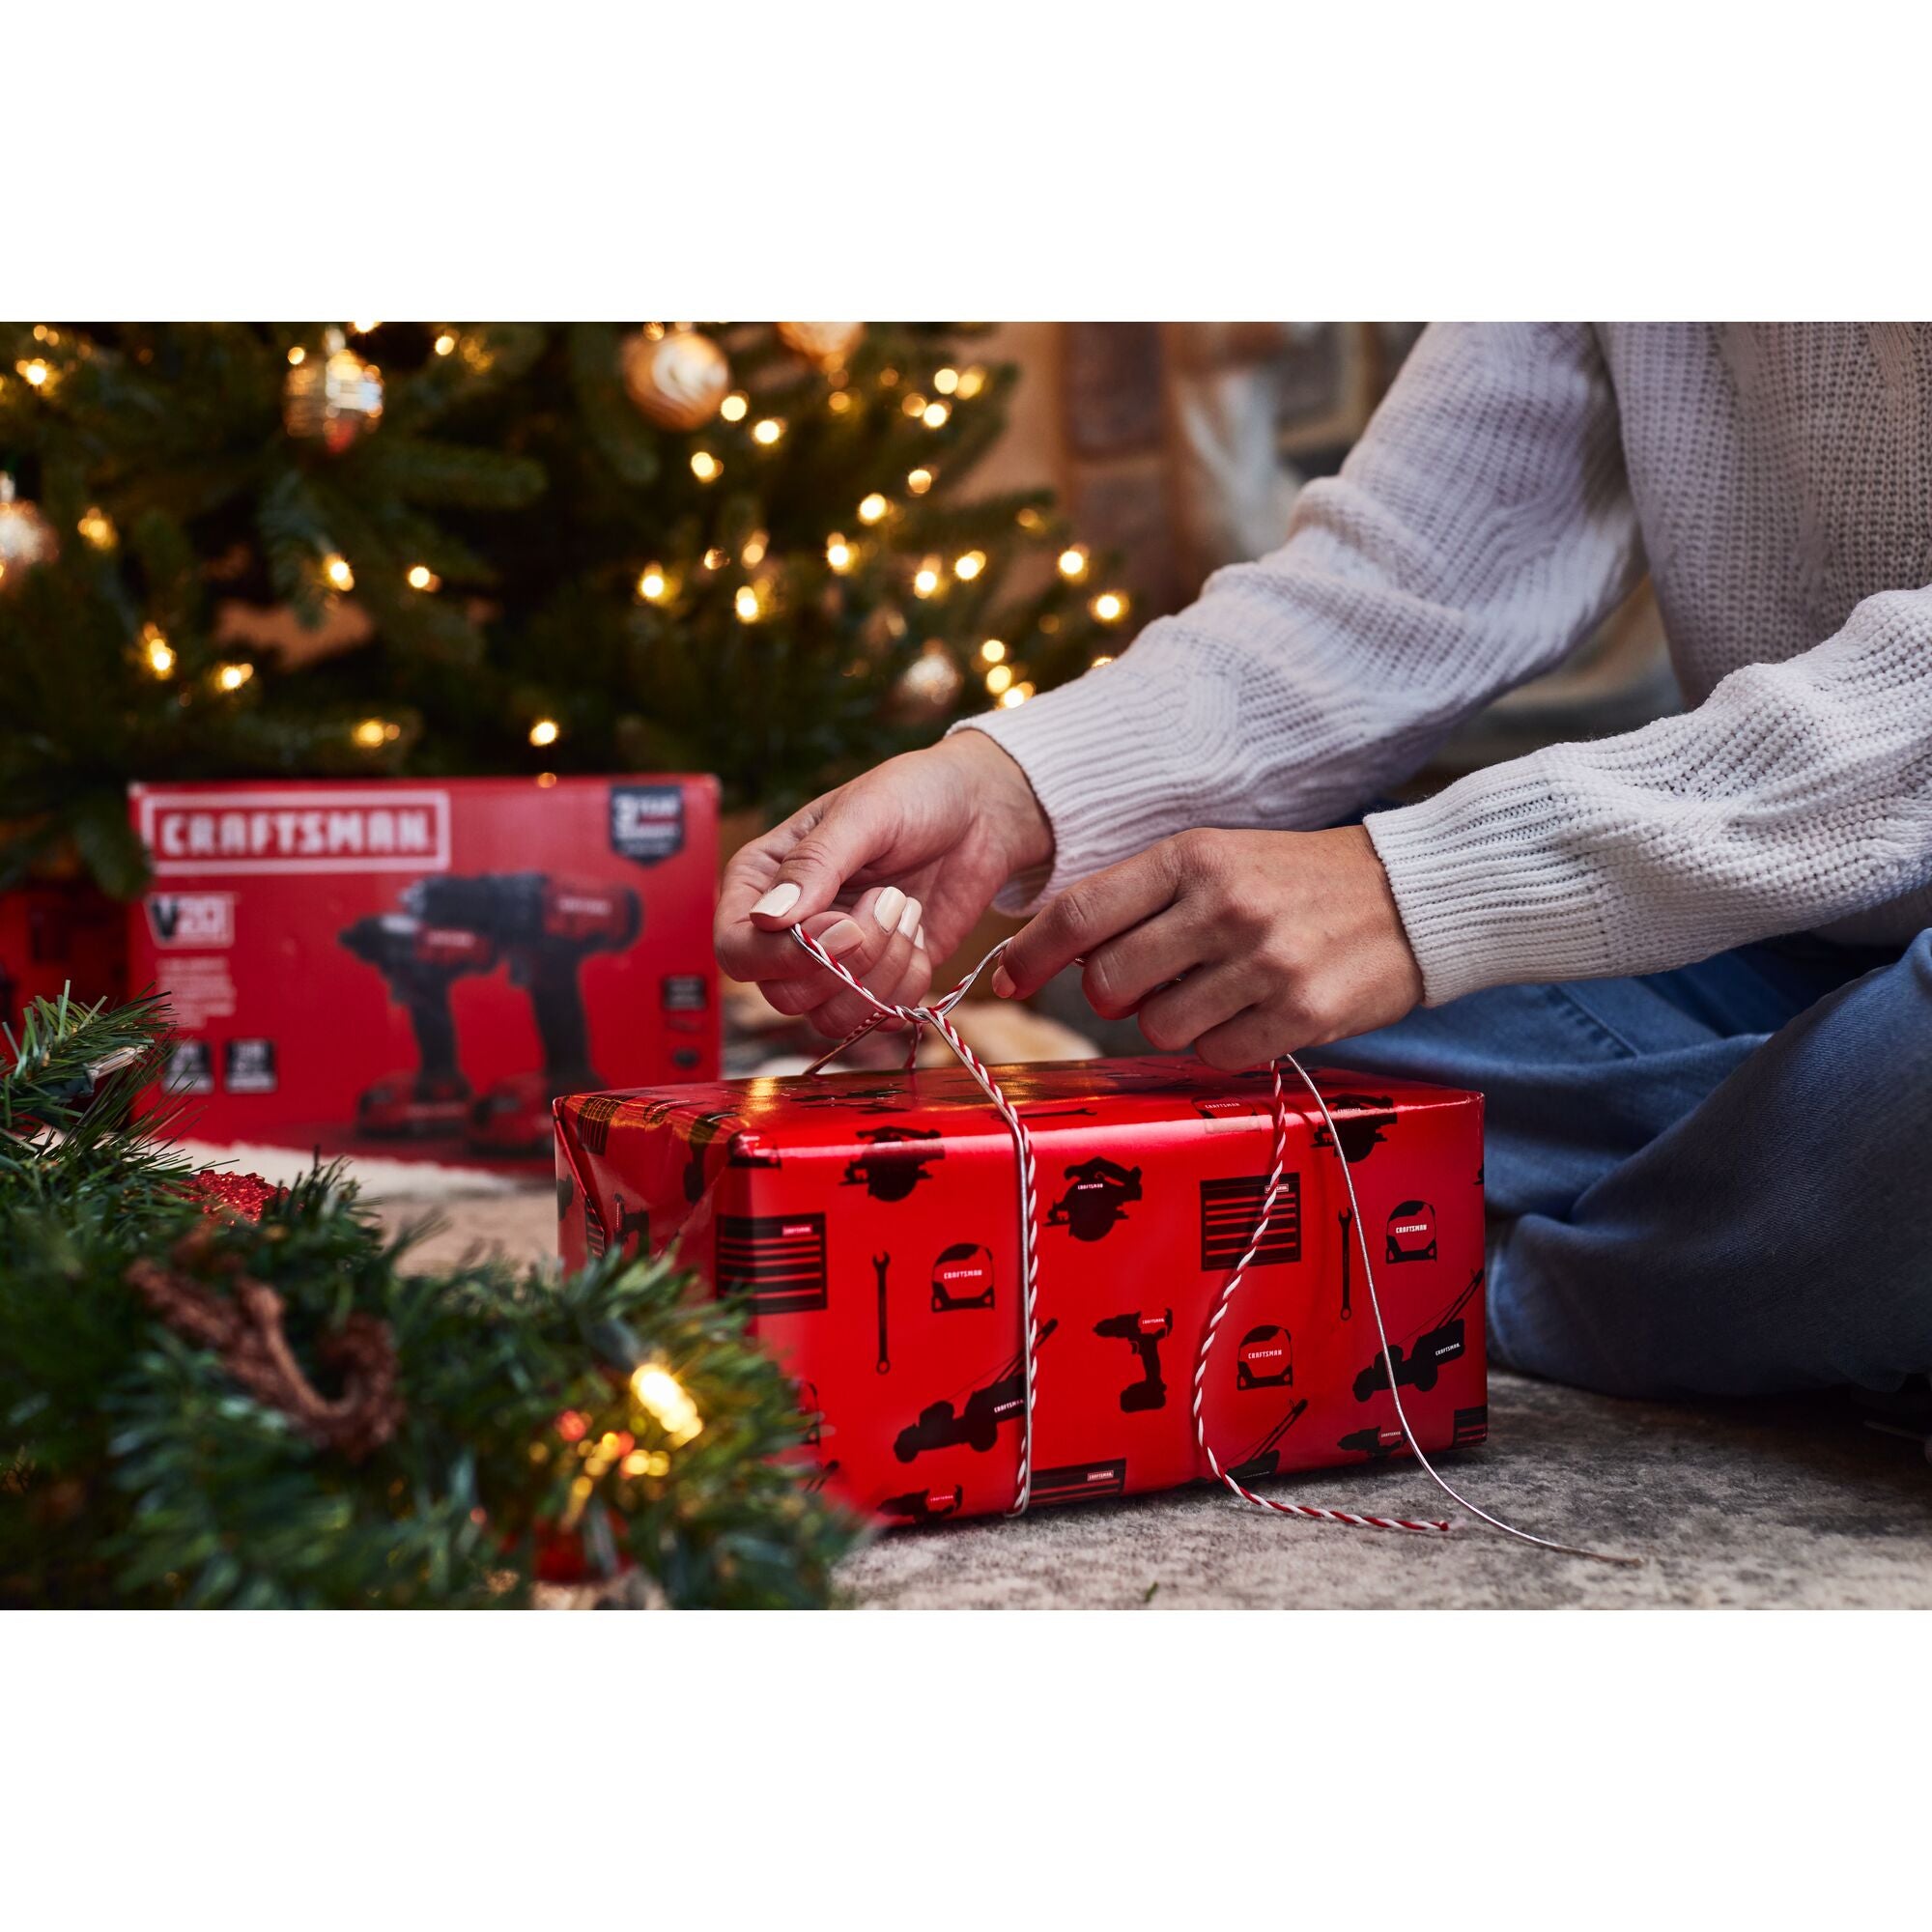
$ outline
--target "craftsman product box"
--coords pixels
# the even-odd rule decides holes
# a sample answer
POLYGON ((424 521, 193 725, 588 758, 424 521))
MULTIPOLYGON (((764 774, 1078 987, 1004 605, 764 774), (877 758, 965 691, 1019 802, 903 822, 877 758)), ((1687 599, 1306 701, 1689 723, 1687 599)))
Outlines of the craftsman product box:
POLYGON ((442 1159, 540 1157, 550 1150, 552 1096, 590 1085, 715 1078, 719 1065, 719 1021, 711 930, 717 873, 717 785, 710 777, 646 777, 134 785, 130 810, 154 868, 150 887, 128 912, 129 984, 166 994, 181 1037, 170 1082, 189 1107, 188 1130, 199 1138, 392 1152, 442 1159))
MULTIPOLYGON (((737 1297, 798 1386, 826 1489, 888 1522, 1003 1511, 1014 1501, 1023 1399, 1023 1306, 1014 1142, 963 1068, 771 1079, 568 1096, 556 1106, 560 1252, 569 1265, 610 1250, 671 1252, 717 1294, 737 1297)), ((1336 1123, 1333 1135, 1308 1094, 1288 1095, 1286 1179, 1256 1256, 1214 1338, 1204 1397, 1209 1444, 1239 1480, 1407 1454, 1389 1377, 1425 1451, 1475 1445, 1487 1435, 1482 1099, 1475 1094, 1324 1069, 1314 1074, 1336 1123), (1364 1239, 1389 1334, 1385 1360, 1366 1289, 1364 1239)), ((1169 1488, 1208 1474, 1189 1416, 1194 1360, 1215 1299, 1257 1232, 1274 1141, 1268 1074, 1220 1074, 1188 1058, 1149 1058, 994 1069, 1032 1135, 1038 1172, 1038 1321, 1032 1501, 1036 1506, 1169 1488)))

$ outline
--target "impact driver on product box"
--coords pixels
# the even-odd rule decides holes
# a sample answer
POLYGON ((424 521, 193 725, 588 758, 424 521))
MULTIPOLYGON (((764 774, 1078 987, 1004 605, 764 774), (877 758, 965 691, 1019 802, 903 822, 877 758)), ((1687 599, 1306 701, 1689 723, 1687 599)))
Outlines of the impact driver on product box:
POLYGON ((533 871, 424 877, 407 889, 404 903, 426 926, 469 933, 508 960, 512 983, 527 991, 543 1053, 543 1071, 501 1081, 469 1108, 469 1136, 481 1149, 519 1152, 550 1143, 550 1101, 559 1094, 594 1090, 606 1084, 592 1066, 579 972, 587 954, 626 950, 640 933, 642 911, 639 895, 629 887, 572 882, 533 871))

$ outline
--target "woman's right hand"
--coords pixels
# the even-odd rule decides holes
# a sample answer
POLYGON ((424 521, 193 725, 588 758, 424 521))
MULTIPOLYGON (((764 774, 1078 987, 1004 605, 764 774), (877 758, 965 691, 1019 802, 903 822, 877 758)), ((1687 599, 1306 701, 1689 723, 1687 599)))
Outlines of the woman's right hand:
POLYGON ((965 729, 924 750, 896 757, 811 803, 734 855, 724 874, 715 930, 719 965, 732 979, 755 981, 773 1005, 836 1038, 851 1031, 872 1010, 799 948, 787 929, 798 923, 880 998, 895 1005, 918 1004, 929 988, 933 962, 956 949, 1009 876, 1051 862, 1052 831, 1020 767, 986 733, 965 729))

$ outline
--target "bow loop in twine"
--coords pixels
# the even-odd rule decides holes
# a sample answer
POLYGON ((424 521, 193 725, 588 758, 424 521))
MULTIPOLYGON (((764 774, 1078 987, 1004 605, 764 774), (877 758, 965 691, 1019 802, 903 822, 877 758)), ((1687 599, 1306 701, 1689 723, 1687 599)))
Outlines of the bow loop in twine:
MULTIPOLYGON (((871 1007, 873 1014, 807 1069, 813 1074, 887 1020, 898 1020, 914 1033, 906 1066, 914 1065, 920 1034, 927 1026, 938 1034, 984 1094, 1012 1135, 1016 1156, 1023 1313, 1021 1433, 1017 1488, 1009 1515, 1024 1515, 1030 1504, 1039 1324, 1037 1321, 1037 1171, 1031 1136, 1024 1121, 949 1017, 976 981, 1005 952, 1007 940, 996 945, 951 991, 927 1006, 900 1006, 880 999, 796 923, 788 929, 802 949, 871 1007)), ((1283 1187, 1287 1147, 1287 1115, 1283 1069, 1288 1066, 1306 1088, 1326 1125, 1347 1189, 1370 1303, 1384 1361, 1391 1359, 1365 1226, 1336 1123, 1319 1088, 1291 1052, 1271 1062, 1272 1158, 1253 1238, 1223 1283, 1205 1326, 1192 1378, 1192 1415, 1197 1446, 1213 1475, 1245 1503, 1276 1514, 1350 1525, 1431 1535, 1448 1534, 1450 1522, 1372 1516, 1257 1495, 1224 1468, 1208 1439, 1204 1415, 1207 1366, 1221 1322, 1265 1237, 1283 1187)), ((1513 1526, 1467 1499, 1436 1470, 1411 1433, 1394 1375, 1388 1383, 1404 1440, 1431 1479, 1463 1510, 1505 1535, 1551 1551, 1634 1567, 1644 1559, 1562 1544, 1513 1526)))

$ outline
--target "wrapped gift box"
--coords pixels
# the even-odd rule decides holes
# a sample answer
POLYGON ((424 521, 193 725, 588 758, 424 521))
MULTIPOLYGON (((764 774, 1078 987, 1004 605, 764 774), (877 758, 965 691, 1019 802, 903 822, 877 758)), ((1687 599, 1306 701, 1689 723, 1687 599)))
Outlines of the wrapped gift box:
MULTIPOLYGON (((1023 1314, 1014 1142, 964 1068, 743 1081, 569 1096, 556 1106, 560 1252, 570 1265, 620 1244, 633 1253, 672 1251, 719 1294, 739 1297, 800 1389, 826 1487, 862 1511, 902 1522, 1009 1509, 1018 1468, 1023 1314)), ((1242 1480, 1406 1453, 1363 1276, 1342 1160, 1354 1179, 1405 1408, 1425 1451, 1472 1445, 1486 1436, 1482 1099, 1474 1093, 1317 1070, 1342 1147, 1306 1093, 1289 1093, 1287 1180, 1260 1250, 1221 1326, 1209 1363, 1205 1413, 1215 1455, 1242 1480)), ((1040 1192, 1034 1505, 1166 1489, 1208 1474, 1190 1423, 1194 1358, 1215 1297, 1255 1233, 1274 1143, 1268 1074, 1218 1074, 1188 1058, 1149 1058, 994 1069, 1034 1138, 1040 1192)))

